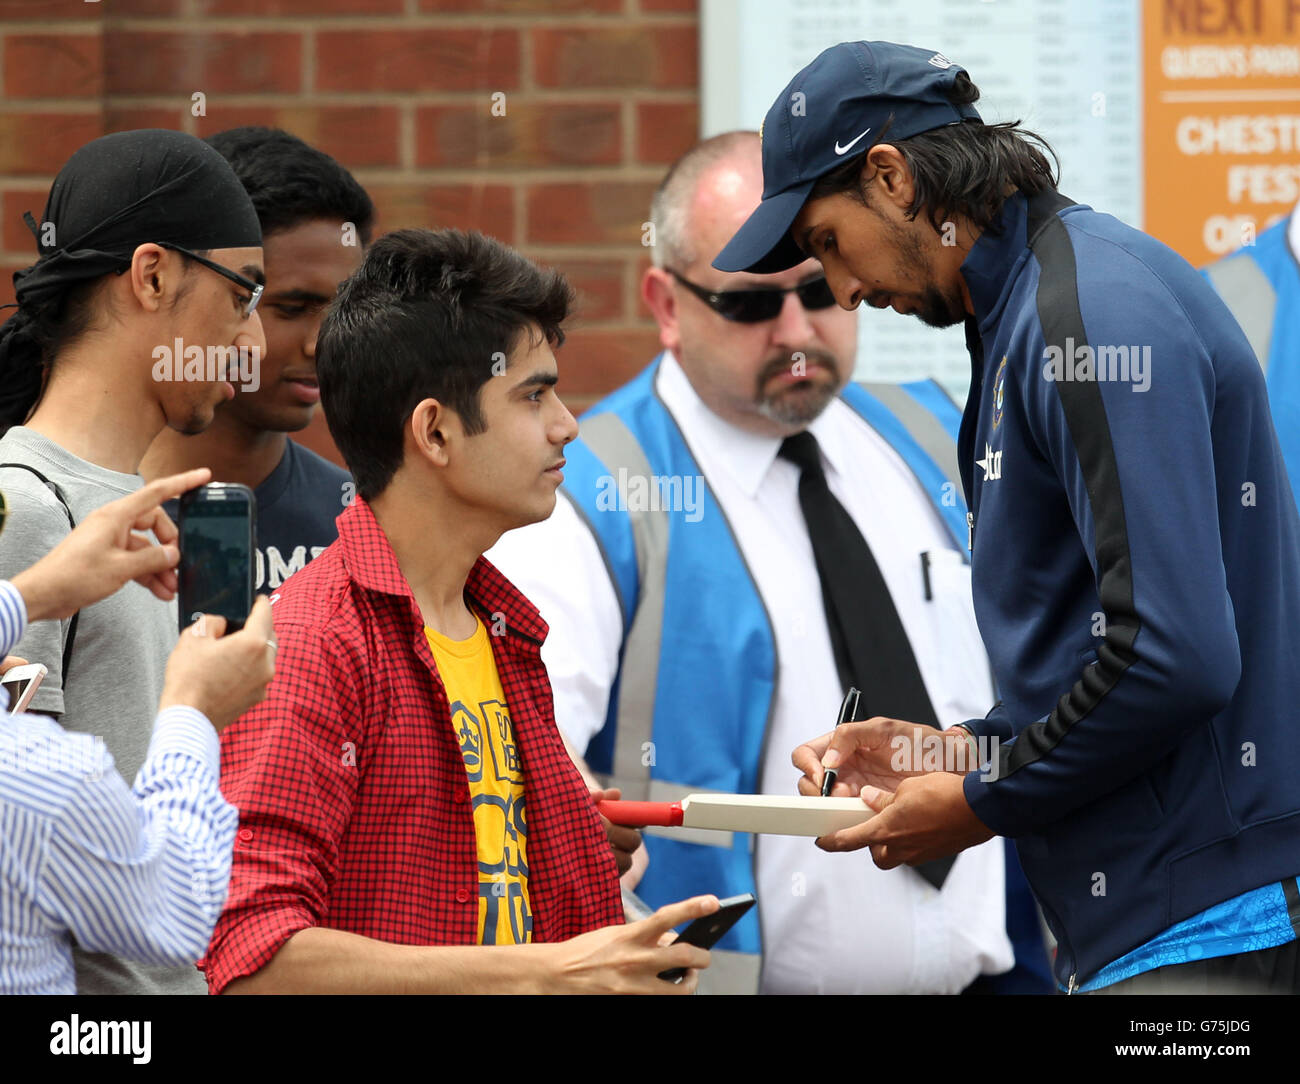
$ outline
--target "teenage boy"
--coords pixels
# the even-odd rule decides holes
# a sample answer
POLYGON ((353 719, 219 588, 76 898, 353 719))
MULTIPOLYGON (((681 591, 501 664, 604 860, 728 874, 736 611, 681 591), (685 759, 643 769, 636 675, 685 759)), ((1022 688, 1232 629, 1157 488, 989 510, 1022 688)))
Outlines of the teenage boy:
POLYGON ((555 358, 572 294, 561 276, 478 234, 402 230, 378 240, 340 292, 320 331, 318 375, 331 433, 357 481, 357 498, 338 520, 339 540, 280 590, 274 613, 280 652, 268 700, 224 732, 222 791, 241 811, 229 899, 203 965, 213 992, 684 992, 695 988, 693 971, 680 987, 655 978, 666 967, 706 967, 708 954, 691 946, 659 947, 669 927, 717 908, 708 895, 669 906, 643 922, 623 927, 615 862, 585 787, 554 725, 551 691, 539 650, 548 630, 533 606, 481 556, 504 531, 550 516, 576 423, 557 396, 555 358))

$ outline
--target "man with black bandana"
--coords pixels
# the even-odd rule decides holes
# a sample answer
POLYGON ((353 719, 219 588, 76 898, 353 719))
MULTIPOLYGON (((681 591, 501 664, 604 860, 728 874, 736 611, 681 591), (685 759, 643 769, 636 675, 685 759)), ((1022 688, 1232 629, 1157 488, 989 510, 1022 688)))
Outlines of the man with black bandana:
POLYGON ((211 467, 217 480, 245 484, 254 490, 258 508, 255 588, 273 591, 336 540, 335 519, 353 497, 350 473, 288 437, 310 425, 319 402, 316 374, 316 341, 321 321, 340 284, 358 268, 371 235, 375 208, 365 190, 338 161, 289 133, 271 128, 247 126, 218 133, 207 140, 231 165, 253 201, 262 227, 268 288, 259 309, 267 342, 257 385, 243 384, 234 398, 218 408, 213 424, 198 436, 163 430, 141 464, 141 474, 149 480, 195 464, 211 467))
MULTIPOLYGON (((10 426, 0 443, 0 465, 0 479, 14 515, 0 547, 0 578, 10 577, 45 554, 95 508, 143 486, 138 467, 147 447, 165 426, 196 433, 210 423, 216 406, 235 391, 205 364, 184 368, 182 355, 195 348, 212 357, 212 346, 264 351, 264 335, 254 305, 262 278, 261 232, 251 201, 220 153, 193 137, 173 131, 145 130, 108 135, 79 149, 56 177, 41 223, 32 222, 40 250, 38 262, 14 275, 18 310, 0 329, 0 426, 10 426)), ((78 613, 74 634, 69 620, 36 623, 15 647, 15 652, 50 669, 30 708, 57 717, 66 729, 100 732, 122 775, 133 779, 145 758, 168 655, 177 638, 176 609, 134 583, 78 613)), ((195 968, 150 968, 105 955, 76 954, 77 986, 80 993, 203 993, 205 984, 195 968)))

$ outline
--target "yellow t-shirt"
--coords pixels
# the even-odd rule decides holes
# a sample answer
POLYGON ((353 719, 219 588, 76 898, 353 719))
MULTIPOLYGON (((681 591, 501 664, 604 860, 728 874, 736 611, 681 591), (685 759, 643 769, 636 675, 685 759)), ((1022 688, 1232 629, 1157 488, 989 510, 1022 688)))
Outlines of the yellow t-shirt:
POLYGON ((451 707, 452 722, 464 760, 469 780, 477 847, 479 878, 479 944, 515 944, 531 942, 532 920, 528 891, 523 772, 503 691, 485 626, 478 620, 474 634, 465 641, 451 640, 426 625, 425 632, 451 707))

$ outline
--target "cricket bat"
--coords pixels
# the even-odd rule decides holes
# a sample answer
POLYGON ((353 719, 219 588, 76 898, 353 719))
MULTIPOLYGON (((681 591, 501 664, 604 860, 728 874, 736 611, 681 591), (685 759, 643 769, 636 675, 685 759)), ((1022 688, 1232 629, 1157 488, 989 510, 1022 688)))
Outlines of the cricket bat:
POLYGON ((599 812, 613 823, 633 827, 658 826, 699 828, 751 833, 819 837, 862 823, 875 814, 860 798, 836 798, 813 796, 786 796, 701 793, 688 795, 677 803, 602 800, 598 805, 599 812))

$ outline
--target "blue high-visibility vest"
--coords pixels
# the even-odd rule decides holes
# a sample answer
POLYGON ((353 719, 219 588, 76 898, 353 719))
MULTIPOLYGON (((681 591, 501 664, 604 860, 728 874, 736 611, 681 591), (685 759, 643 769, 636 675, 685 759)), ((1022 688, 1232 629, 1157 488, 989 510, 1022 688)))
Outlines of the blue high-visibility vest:
MULTIPOLYGON (((757 792, 774 698, 777 660, 771 621, 726 517, 675 421, 655 391, 658 361, 583 415, 580 439, 567 447, 564 492, 588 524, 602 551, 622 611, 624 638, 605 725, 587 747, 588 764, 631 800, 675 801, 694 791, 757 792), (698 487, 692 502, 670 499, 687 478, 698 487)), ((968 526, 955 449, 961 411, 933 380, 900 385, 848 385, 842 400, 896 450, 929 498, 964 557, 967 553, 968 526)), ((637 892, 653 907, 701 893, 731 895, 756 890, 751 836, 678 829, 670 837, 646 832, 651 865, 637 892)), ((1046 959, 1031 896, 1009 842, 1007 847, 1008 921, 1025 989, 1050 990, 1046 959)), ((710 972, 728 971, 723 986, 737 991, 756 987, 761 949, 759 918, 753 910, 719 942, 710 972)))

